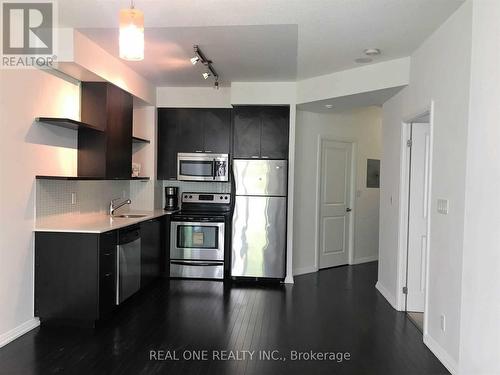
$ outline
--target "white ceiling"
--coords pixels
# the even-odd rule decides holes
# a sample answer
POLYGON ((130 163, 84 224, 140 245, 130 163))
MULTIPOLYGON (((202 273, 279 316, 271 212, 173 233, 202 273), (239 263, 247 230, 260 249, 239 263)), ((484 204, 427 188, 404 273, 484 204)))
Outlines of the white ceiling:
MULTIPOLYGON (((378 62, 410 55, 447 17, 462 4, 463 0, 136 0, 134 5, 145 13, 146 57, 144 61, 130 64, 140 73, 158 85, 168 85, 197 86, 203 83, 199 76, 201 72, 184 60, 188 58, 193 44, 199 44, 214 64, 224 81, 290 81, 307 78, 359 66, 352 60, 361 56, 363 49, 370 47, 380 48, 384 53, 373 61, 378 62)), ((129 1, 115 0, 65 0, 58 3, 60 25, 79 28, 111 53, 117 54, 117 37, 118 11, 130 5, 129 1)))
MULTIPOLYGON (((145 59, 141 62, 128 62, 126 63, 149 80, 159 86, 196 86, 213 85, 213 79, 203 80, 201 74, 206 71, 202 64, 192 65, 190 59, 194 54, 192 44, 197 43, 207 58, 214 61, 214 67, 221 78, 221 85, 229 85, 231 81, 253 81, 258 77, 260 81, 294 81, 297 73, 297 25, 264 25, 262 26, 237 26, 152 28, 148 30, 145 42, 145 59)), ((118 29, 97 29, 80 29, 83 33, 114 55, 118 57, 118 29)))

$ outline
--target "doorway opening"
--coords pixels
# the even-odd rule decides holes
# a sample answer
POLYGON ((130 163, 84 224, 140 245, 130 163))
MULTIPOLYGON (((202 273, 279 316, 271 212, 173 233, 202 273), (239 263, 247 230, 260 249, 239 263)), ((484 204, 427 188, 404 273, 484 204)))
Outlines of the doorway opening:
POLYGON ((402 260, 403 266, 402 289, 404 306, 402 306, 408 317, 423 334, 426 323, 425 315, 429 250, 430 220, 430 189, 432 146, 432 136, 431 113, 428 111, 412 119, 404 124, 404 133, 406 137, 404 142, 406 161, 403 175, 404 181, 402 192, 406 210, 403 216, 404 220, 405 242, 403 248, 402 260))

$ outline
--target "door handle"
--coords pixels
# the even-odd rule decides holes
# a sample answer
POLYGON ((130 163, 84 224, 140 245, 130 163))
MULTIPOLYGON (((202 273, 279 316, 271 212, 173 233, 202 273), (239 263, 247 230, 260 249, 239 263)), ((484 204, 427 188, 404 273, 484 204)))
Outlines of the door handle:
POLYGON ((346 212, 350 212, 353 210, 350 208, 346 208, 346 212))
POLYGON ((169 263, 176 265, 198 266, 203 266, 201 267, 208 266, 221 266, 225 264, 222 262, 199 262, 179 261, 172 261, 169 263))

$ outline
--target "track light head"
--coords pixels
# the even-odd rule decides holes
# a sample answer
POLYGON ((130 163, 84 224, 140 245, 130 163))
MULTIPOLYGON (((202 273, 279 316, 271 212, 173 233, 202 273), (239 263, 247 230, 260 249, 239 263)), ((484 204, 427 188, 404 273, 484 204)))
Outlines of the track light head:
POLYGON ((192 65, 196 65, 200 59, 198 56, 194 56, 196 57, 192 57, 190 60, 192 64, 192 65))
POLYGON ((209 78, 211 74, 208 72, 203 73, 202 75, 205 80, 209 78))

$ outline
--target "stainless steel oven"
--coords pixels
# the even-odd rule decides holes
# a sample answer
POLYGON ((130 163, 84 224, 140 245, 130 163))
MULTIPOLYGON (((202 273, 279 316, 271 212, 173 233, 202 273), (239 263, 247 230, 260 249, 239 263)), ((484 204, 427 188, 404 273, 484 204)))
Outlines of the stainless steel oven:
POLYGON ((224 267, 225 225, 224 217, 215 216, 205 217, 195 216, 173 215, 171 223, 170 264, 170 277, 204 278, 219 279, 223 278, 224 267))
POLYGON ((227 182, 229 179, 229 154, 197 153, 178 153, 177 160, 177 179, 184 181, 208 181, 227 182))
POLYGON ((224 243, 225 225, 223 217, 207 217, 173 216, 171 224, 171 238, 170 255, 171 259, 209 260, 224 260, 224 243))

